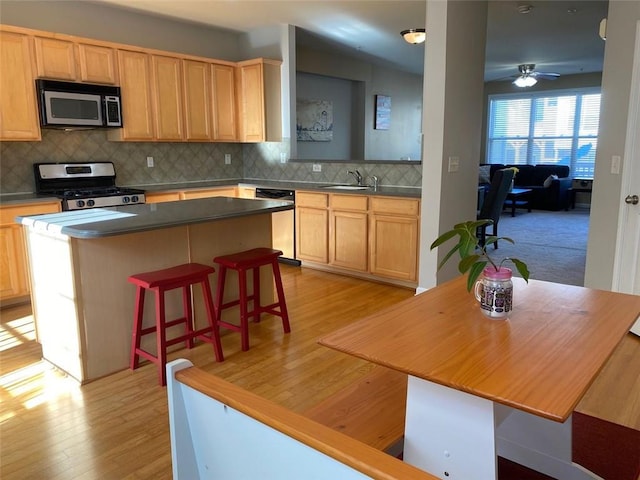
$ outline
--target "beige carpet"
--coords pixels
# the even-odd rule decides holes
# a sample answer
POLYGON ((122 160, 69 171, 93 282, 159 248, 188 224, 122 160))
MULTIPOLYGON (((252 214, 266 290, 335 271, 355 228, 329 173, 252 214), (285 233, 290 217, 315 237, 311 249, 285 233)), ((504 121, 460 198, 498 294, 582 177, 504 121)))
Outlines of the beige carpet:
POLYGON ((530 271, 530 278, 540 280, 573 285, 584 286, 586 251, 589 223, 589 209, 578 208, 574 210, 556 212, 535 210, 530 213, 521 209, 517 210, 515 218, 510 216, 510 210, 504 212, 498 225, 498 235, 513 238, 515 245, 502 241, 496 252, 490 245, 489 252, 492 258, 500 260, 504 257, 516 257, 527 263, 530 271))

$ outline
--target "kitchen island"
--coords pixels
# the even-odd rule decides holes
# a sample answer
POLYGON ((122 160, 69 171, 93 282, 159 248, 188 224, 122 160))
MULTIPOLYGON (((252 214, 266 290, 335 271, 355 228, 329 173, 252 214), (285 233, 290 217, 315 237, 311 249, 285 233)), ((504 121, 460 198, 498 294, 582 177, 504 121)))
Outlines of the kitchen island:
MULTIPOLYGON (((292 209, 292 204, 285 202, 219 197, 175 202, 94 209, 17 218, 25 228, 31 267, 32 301, 38 341, 42 346, 44 358, 82 383, 128 368, 131 342, 135 289, 126 279, 132 274, 165 268, 189 262, 195 262, 212 265, 213 257, 256 247, 271 246, 271 213, 292 209)), ((180 291, 167 292, 167 318, 181 316, 180 291)), ((194 317, 197 325, 204 325, 206 320, 201 293, 194 289, 194 317)), ((264 271, 261 293, 264 299, 272 298, 273 291, 270 272, 264 271)), ((154 304, 150 302, 145 312, 144 326, 154 325, 154 304)), ((233 282, 228 282, 228 296, 236 295, 233 282)), ((153 339, 148 337, 145 347, 153 350, 153 339)), ((224 315, 235 315, 234 309, 224 315)))

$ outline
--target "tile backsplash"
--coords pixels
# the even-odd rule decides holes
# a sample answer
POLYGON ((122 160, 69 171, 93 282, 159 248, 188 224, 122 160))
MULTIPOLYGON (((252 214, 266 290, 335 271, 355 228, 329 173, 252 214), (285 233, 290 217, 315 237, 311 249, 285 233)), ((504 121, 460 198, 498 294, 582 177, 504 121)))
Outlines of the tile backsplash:
POLYGON ((116 183, 121 186, 141 186, 214 180, 262 179, 316 183, 352 183, 352 178, 345 171, 357 169, 367 178, 373 175, 379 176, 381 185, 420 187, 422 164, 354 163, 321 163, 322 172, 312 172, 312 162, 280 162, 281 153, 289 154, 289 142, 250 144, 218 143, 113 142, 107 140, 107 132, 103 130, 66 131, 58 130, 43 130, 41 142, 0 142, 0 194, 33 192, 35 188, 32 165, 41 162, 64 162, 113 161, 117 174, 116 183), (154 167, 147 167, 147 156, 154 158, 154 167), (226 165, 224 159, 226 153, 231 155, 231 165, 226 165))

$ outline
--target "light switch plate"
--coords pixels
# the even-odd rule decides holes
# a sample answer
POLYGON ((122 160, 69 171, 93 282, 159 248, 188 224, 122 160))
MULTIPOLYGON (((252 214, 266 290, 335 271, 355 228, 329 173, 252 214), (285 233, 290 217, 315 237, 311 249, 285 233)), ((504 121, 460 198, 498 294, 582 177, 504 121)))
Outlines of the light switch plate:
POLYGON ((231 154, 225 154, 224 157, 225 163, 226 165, 230 165, 231 163, 231 154))
POLYGON ((611 173, 614 174, 620 174, 621 161, 621 157, 618 155, 613 155, 611 159, 611 173))
POLYGON ((450 156, 448 160, 448 172, 457 172, 459 169, 459 157, 455 156, 450 156))
POLYGON ((154 158, 152 156, 148 156, 146 157, 147 163, 147 167, 152 168, 150 167, 154 167, 154 158))
POLYGON ((321 169, 321 164, 313 164, 312 169, 313 172, 321 172, 322 168, 321 169))

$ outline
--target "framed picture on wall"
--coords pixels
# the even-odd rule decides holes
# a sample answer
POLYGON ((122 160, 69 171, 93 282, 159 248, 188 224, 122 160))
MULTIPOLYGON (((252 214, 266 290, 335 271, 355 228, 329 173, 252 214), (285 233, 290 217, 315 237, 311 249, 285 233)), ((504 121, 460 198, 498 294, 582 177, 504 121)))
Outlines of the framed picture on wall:
POLYGON ((374 128, 378 130, 388 130, 390 126, 391 97, 384 95, 375 95, 375 123, 374 128))

